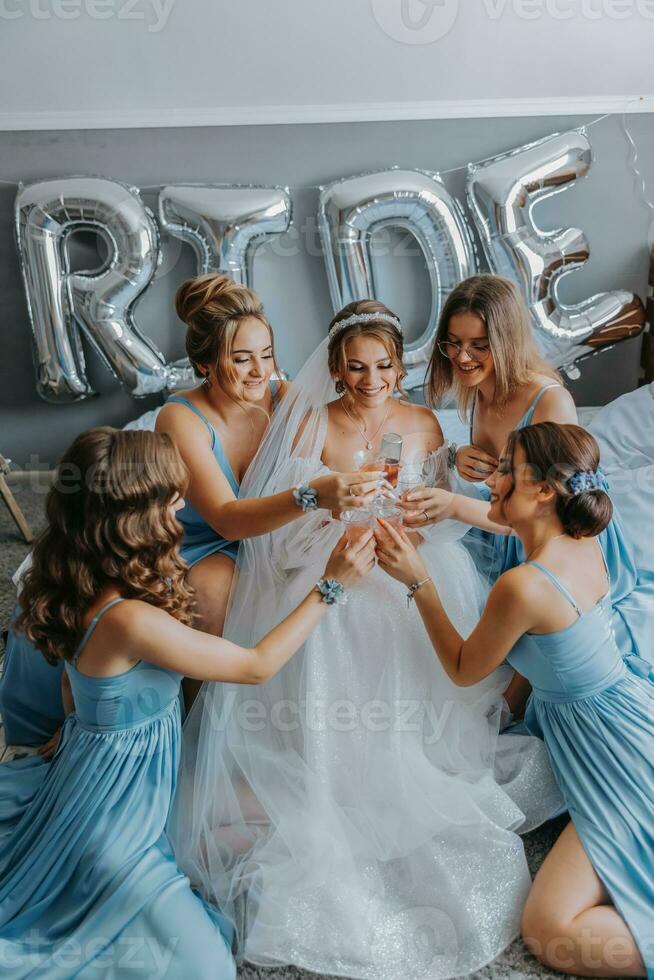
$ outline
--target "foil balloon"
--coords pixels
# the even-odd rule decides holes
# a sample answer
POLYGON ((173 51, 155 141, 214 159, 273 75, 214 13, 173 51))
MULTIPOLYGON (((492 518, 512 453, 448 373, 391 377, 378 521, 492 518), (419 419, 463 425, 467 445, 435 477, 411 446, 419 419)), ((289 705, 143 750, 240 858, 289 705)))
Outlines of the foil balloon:
POLYGON ((286 232, 290 226, 292 214, 291 200, 288 190, 283 188, 228 185, 171 185, 163 188, 159 196, 159 218, 162 229, 190 244, 195 252, 198 275, 213 272, 225 273, 242 285, 251 285, 253 260, 256 250, 265 239, 286 232))
POLYGON ((405 346, 405 364, 409 373, 403 383, 406 388, 422 387, 443 303, 456 284, 476 271, 476 259, 472 239, 461 207, 446 189, 437 174, 410 170, 392 169, 343 179, 321 189, 319 208, 319 225, 324 249, 331 296, 335 312, 353 300, 378 297, 374 258, 371 247, 371 237, 381 228, 390 226, 404 228, 415 237, 424 255, 431 284, 431 310, 419 338, 405 346))
POLYGON ((153 279, 159 255, 158 231, 154 218, 142 202, 136 190, 113 180, 91 177, 72 177, 40 182, 19 188, 15 213, 18 244, 34 340, 38 393, 46 400, 56 402, 81 400, 94 394, 87 378, 81 335, 82 330, 117 378, 137 397, 164 390, 169 374, 163 357, 152 342, 137 329, 133 315, 135 303, 153 279), (70 272, 69 239, 78 230, 94 230, 105 242, 108 257, 101 270, 90 272, 70 272))
POLYGON ((576 181, 588 174, 592 161, 590 141, 584 131, 575 130, 555 135, 468 167, 467 198, 492 272, 511 278, 520 285, 529 306, 538 342, 543 354, 554 364, 578 376, 575 361, 641 332, 645 321, 643 303, 633 293, 621 290, 600 293, 576 304, 563 304, 558 295, 558 289, 564 275, 580 268, 589 260, 589 246, 583 232, 575 227, 544 232, 535 223, 532 212, 536 205, 551 196, 574 187, 576 181))

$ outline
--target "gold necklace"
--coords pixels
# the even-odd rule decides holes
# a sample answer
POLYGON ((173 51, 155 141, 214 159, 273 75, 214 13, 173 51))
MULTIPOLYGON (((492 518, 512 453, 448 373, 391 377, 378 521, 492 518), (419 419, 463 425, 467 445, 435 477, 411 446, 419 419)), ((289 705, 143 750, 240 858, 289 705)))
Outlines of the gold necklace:
POLYGON ((536 546, 526 557, 525 561, 530 561, 532 557, 536 552, 544 547, 553 541, 565 536, 567 536, 566 531, 559 534, 550 538, 536 546))
POLYGON ((371 451, 373 447, 373 441, 376 437, 388 418, 392 409, 392 399, 389 399, 390 402, 389 407, 382 421, 375 431, 371 438, 368 438, 366 431, 359 426, 347 409, 344 400, 344 396, 341 396, 341 402, 343 409, 348 417, 353 423, 361 435, 364 440, 367 450, 371 451))

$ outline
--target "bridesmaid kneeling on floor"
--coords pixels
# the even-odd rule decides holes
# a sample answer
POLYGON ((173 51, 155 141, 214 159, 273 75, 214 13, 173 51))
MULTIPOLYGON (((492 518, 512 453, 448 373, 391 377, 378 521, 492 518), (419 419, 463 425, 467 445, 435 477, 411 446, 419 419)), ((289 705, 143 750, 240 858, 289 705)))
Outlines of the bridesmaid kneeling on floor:
POLYGON ((514 431, 488 484, 491 492, 490 519, 513 529, 524 546, 526 561, 501 575, 490 594, 480 623, 465 641, 453 627, 417 553, 405 533, 385 524, 378 534, 379 566, 409 587, 441 663, 454 682, 465 687, 486 678, 505 657, 534 687, 525 718, 529 732, 543 737, 571 819, 538 872, 523 915, 523 935, 530 950, 549 967, 581 976, 654 976, 654 684, 650 664, 635 655, 622 656, 612 631, 609 583, 605 558, 597 537, 611 520, 612 505, 599 473, 599 449, 593 436, 578 426, 546 422, 514 431), (531 644, 517 642, 528 633, 531 644))
POLYGON ((330 604, 374 564, 372 532, 348 549, 341 540, 327 562, 325 577, 293 612, 250 650, 193 628, 193 592, 178 551, 183 529, 176 518, 186 483, 186 470, 169 436, 143 431, 117 431, 107 427, 81 434, 62 459, 59 472, 81 474, 76 492, 56 479, 47 501, 48 527, 39 538, 20 598, 24 608, 15 625, 51 660, 64 660, 72 695, 58 748, 51 763, 33 756, 0 766, 0 960, 6 980, 42 975, 54 980, 166 976, 205 980, 234 978, 233 924, 215 908, 203 903, 178 869, 165 831, 176 783, 181 741, 179 690, 181 677, 256 684, 274 675, 307 638, 330 604))

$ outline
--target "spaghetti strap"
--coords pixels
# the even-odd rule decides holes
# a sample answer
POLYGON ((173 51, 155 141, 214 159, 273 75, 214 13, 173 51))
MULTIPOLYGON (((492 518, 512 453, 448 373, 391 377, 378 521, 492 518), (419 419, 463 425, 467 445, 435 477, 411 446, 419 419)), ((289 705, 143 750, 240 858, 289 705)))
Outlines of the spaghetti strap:
POLYGON ((187 407, 192 411, 204 422, 210 433, 212 441, 212 450, 215 443, 216 437, 215 429, 200 409, 189 400, 179 395, 173 395, 168 398, 166 403, 176 402, 187 407))
POLYGON ((528 561, 524 563, 530 565, 541 571, 552 583, 557 589, 568 601, 573 607, 579 616, 583 615, 576 601, 568 590, 552 572, 542 565, 533 561, 528 561))
POLYGON ((518 426, 519 427, 525 427, 530 424, 536 409, 545 393, 554 388, 563 387, 559 382, 553 382, 544 386, 539 390, 530 406, 525 413, 518 426))
POLYGON ((73 664, 76 666, 83 649, 98 623, 100 619, 108 609, 121 602, 124 601, 124 597, 118 597, 105 604, 96 614, 87 628, 73 656, 73 664))

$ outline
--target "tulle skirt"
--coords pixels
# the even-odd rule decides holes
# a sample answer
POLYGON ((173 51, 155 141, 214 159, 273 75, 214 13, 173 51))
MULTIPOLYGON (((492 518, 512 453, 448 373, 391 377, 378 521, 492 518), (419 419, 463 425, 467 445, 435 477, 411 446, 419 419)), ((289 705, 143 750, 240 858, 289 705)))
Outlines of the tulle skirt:
MULTIPOLYGON (((531 828, 555 813, 562 803, 540 739, 499 735, 502 694, 513 673, 506 665, 474 688, 457 688, 441 669, 414 604, 407 608, 406 589, 376 567, 344 606, 333 606, 300 652, 276 676, 258 689, 208 684, 185 729, 185 757, 173 825, 178 861, 205 895, 238 920, 242 957, 261 966, 291 963, 316 972, 372 980, 399 976, 441 978, 468 974, 490 962, 516 937, 530 878, 518 829, 531 828)), ((459 542, 423 544, 421 551, 451 619, 466 636, 478 621, 485 594, 467 551, 459 542)), ((289 578, 277 621, 298 604, 322 573, 324 555, 289 578)))

